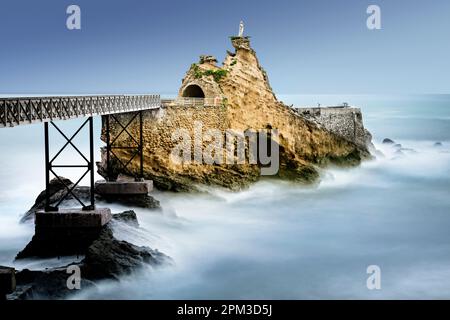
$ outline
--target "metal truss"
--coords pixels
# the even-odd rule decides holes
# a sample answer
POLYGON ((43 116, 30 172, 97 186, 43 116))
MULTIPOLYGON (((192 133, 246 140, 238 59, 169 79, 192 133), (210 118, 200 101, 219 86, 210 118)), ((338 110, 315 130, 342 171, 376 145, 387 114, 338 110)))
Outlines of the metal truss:
POLYGON ((50 123, 67 142, 62 147, 51 160, 50 158, 49 145, 49 122, 44 123, 45 135, 45 152, 46 174, 45 209, 46 212, 57 211, 61 203, 70 195, 79 202, 83 210, 95 210, 94 183, 94 152, 93 129, 93 118, 89 117, 70 138, 53 122, 50 123), (60 165, 54 164, 54 162, 66 148, 70 144, 80 155, 85 160, 86 164, 76 164, 60 165), (54 170, 59 168, 85 168, 86 170, 78 180, 71 186, 66 185, 64 182, 54 170), (77 148, 73 142, 74 139, 87 124, 89 128, 89 159, 77 148), (66 192, 58 201, 56 205, 52 206, 51 199, 52 195, 49 190, 50 184, 50 177, 52 173, 65 188, 66 192), (90 204, 85 204, 74 192, 75 189, 88 173, 90 173, 90 204))
POLYGON ((84 96, 62 97, 34 97, 12 98, 0 98, 0 128, 5 127, 10 127, 40 122, 44 122, 100 115, 123 113, 137 111, 153 109, 157 109, 161 107, 161 100, 159 95, 122 95, 116 96, 84 96))
POLYGON ((111 114, 105 117, 106 127, 106 141, 107 145, 106 147, 107 151, 106 155, 107 171, 107 177, 109 181, 114 181, 115 178, 113 173, 112 158, 114 158, 120 165, 120 171, 121 171, 131 176, 134 176, 137 181, 143 178, 143 111, 140 111, 133 114, 130 120, 128 120, 124 125, 117 116, 111 114), (132 152, 131 156, 127 162, 123 162, 116 154, 113 150, 128 150, 132 152), (131 145, 115 145, 118 139, 125 132, 131 141, 131 145), (132 172, 128 167, 138 155, 140 163, 139 166, 139 171, 137 174, 132 172), (135 121, 139 121, 139 137, 133 136, 128 129, 135 121), (118 124, 121 130, 115 137, 112 137, 110 128, 112 120, 113 121, 118 124))

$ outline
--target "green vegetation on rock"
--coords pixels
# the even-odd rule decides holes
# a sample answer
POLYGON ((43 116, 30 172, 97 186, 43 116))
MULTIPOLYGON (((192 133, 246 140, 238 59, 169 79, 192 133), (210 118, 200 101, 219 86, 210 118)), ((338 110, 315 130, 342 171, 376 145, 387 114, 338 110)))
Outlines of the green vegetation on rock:
POLYGON ((204 76, 212 76, 216 82, 220 82, 228 73, 228 71, 224 69, 210 70, 204 70, 203 72, 197 64, 192 64, 191 69, 193 73, 195 78, 198 79, 202 78, 204 76))

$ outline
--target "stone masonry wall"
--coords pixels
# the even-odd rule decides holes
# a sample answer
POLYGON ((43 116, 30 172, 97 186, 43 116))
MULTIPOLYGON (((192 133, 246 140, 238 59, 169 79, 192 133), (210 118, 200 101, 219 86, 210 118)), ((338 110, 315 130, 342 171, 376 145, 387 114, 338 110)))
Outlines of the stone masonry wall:
POLYGON ((298 113, 311 121, 315 121, 330 131, 337 134, 342 137, 359 145, 359 146, 366 147, 370 144, 371 139, 371 135, 364 127, 362 114, 360 108, 348 107, 330 107, 326 108, 296 108, 298 113))
MULTIPOLYGON (((153 180, 155 187, 162 190, 183 191, 191 190, 190 185, 197 183, 222 185, 232 189, 238 189, 244 184, 255 179, 251 177, 257 176, 257 167, 253 165, 224 165, 220 166, 192 163, 177 164, 170 161, 170 154, 180 141, 172 141, 172 134, 179 129, 186 129, 194 140, 194 126, 201 123, 203 133, 209 129, 216 129, 224 132, 230 127, 225 106, 198 107, 192 106, 166 106, 158 110, 151 110, 144 112, 143 136, 144 140, 144 178, 153 180)), ((133 145, 133 140, 124 132, 117 140, 114 145, 133 145)), ((125 164, 132 155, 132 151, 122 150, 113 150, 125 164)), ((129 132, 137 139, 139 135, 139 123, 136 119, 130 126, 129 132)), ((105 175, 106 161, 105 150, 102 150, 102 160, 98 165, 100 174, 105 175)), ((137 157, 128 165, 132 172, 137 174, 139 169, 139 158, 137 157)), ((128 113, 116 116, 122 124, 128 123, 134 113, 128 113)), ((117 135, 121 128, 118 124, 110 120, 110 130, 113 136, 117 135)), ((106 142, 105 133, 105 125, 103 125, 102 140, 106 142)), ((119 164, 115 162, 114 167, 121 173, 119 164)), ((192 155, 194 155, 192 142, 191 146, 192 155)), ((204 142, 202 150, 206 149, 204 142)))

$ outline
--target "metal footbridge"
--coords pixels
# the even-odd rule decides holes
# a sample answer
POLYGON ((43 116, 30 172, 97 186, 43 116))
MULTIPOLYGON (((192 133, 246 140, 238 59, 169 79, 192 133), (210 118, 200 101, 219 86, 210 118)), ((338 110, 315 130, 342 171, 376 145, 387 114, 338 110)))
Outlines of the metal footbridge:
POLYGON ((159 95, 107 95, 103 96, 69 96, 47 97, 30 97, 8 98, 0 98, 0 128, 7 127, 30 124, 38 122, 45 122, 101 115, 106 115, 156 109, 160 108, 161 104, 161 100, 159 95))
POLYGON ((114 158, 124 172, 134 175, 136 179, 143 179, 143 152, 144 144, 142 131, 143 127, 143 111, 157 109, 163 106, 159 95, 100 95, 96 96, 65 96, 43 97, 22 97, 0 98, 0 128, 6 128, 44 122, 45 152, 46 191, 46 206, 45 211, 50 212, 58 211, 58 206, 70 195, 79 202, 83 210, 95 210, 94 181, 94 161, 93 116, 104 116, 106 126, 105 131, 106 141, 107 171, 111 170, 111 160, 114 158), (84 168, 85 170, 81 177, 71 186, 66 185, 56 172, 58 168, 84 168), (70 145, 80 154, 84 161, 83 163, 69 164, 56 164, 58 156, 70 145), (72 135, 68 136, 56 125, 55 121, 75 119, 76 118, 86 118, 82 125, 72 135), (86 204, 78 198, 74 192, 75 187, 90 173, 90 203, 86 204), (50 137, 49 126, 53 127, 66 141, 63 147, 54 155, 50 156, 50 137), (74 144, 74 138, 86 127, 89 131, 89 154, 85 156, 74 144), (52 175, 66 188, 66 193, 55 203, 51 203, 50 184, 50 179, 52 175), (118 149, 127 149, 131 154, 131 158, 124 162, 113 151, 118 149), (140 157, 140 169, 138 173, 128 171, 128 166, 136 157, 140 157), (117 145, 117 138, 124 133, 130 138, 130 145, 117 145), (132 135, 128 129, 135 121, 139 121, 139 136, 132 135), (120 128, 120 133, 112 137, 109 129, 111 122, 115 122, 120 128), (123 124, 118 114, 131 113, 131 119, 123 124))

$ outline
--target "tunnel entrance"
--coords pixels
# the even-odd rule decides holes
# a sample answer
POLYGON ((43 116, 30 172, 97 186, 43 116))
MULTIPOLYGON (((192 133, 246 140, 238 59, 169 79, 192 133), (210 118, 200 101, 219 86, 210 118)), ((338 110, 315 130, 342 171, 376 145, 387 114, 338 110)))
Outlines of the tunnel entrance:
POLYGON ((205 98, 205 95, 203 91, 200 86, 196 85, 188 85, 184 90, 182 95, 183 97, 198 98, 205 98))

